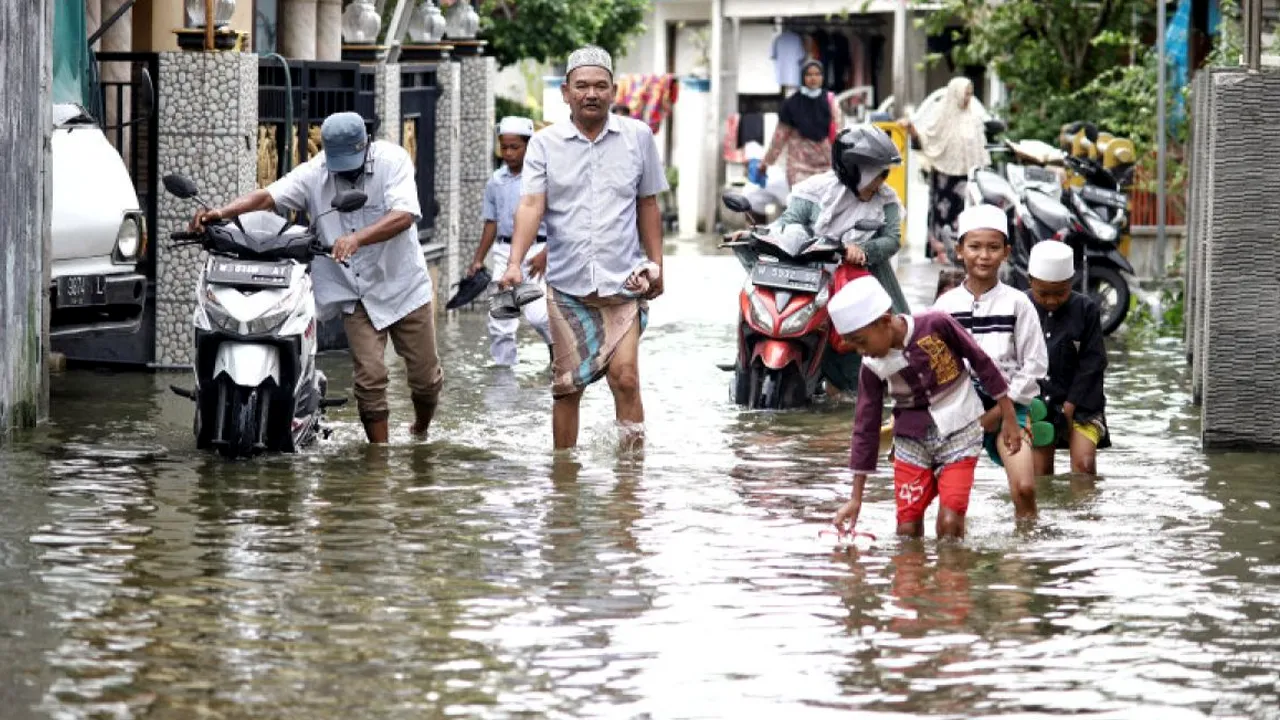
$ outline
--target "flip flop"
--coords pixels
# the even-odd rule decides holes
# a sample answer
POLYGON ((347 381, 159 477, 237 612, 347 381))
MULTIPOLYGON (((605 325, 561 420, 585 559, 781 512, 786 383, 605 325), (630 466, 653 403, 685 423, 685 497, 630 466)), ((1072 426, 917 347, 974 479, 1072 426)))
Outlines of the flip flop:
POLYGON ((1046 447, 1054 445, 1056 438, 1056 431, 1054 426, 1048 422, 1040 421, 1033 421, 1030 427, 1033 447, 1046 447))
POLYGON ((1031 401, 1029 409, 1030 419, 1034 422, 1044 421, 1048 415, 1048 409, 1047 405, 1042 398, 1036 397, 1031 401))
POLYGON ((490 309, 489 313, 492 318, 500 320, 520 318, 520 309, 516 302, 514 290, 509 289, 496 292, 490 299, 490 309))
POLYGON ((513 290, 513 297, 516 307, 523 307, 543 297, 545 293, 540 286, 534 283, 527 282, 523 282, 513 290))

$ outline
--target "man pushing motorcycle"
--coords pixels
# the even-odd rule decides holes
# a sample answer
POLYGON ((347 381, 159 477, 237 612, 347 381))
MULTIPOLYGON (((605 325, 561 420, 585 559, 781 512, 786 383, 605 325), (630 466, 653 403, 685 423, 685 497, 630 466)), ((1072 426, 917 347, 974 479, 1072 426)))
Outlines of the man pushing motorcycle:
POLYGON ((410 433, 425 437, 436 409, 444 377, 438 356, 432 300, 433 290, 416 232, 421 213, 412 162, 406 150, 387 141, 371 141, 363 120, 357 113, 341 112, 326 117, 321 129, 324 151, 266 188, 247 193, 224 206, 198 213, 192 222, 192 230, 256 210, 295 210, 316 217, 329 208, 336 193, 355 188, 369 197, 363 208, 352 213, 328 213, 318 219, 317 235, 333 257, 317 257, 312 266, 317 308, 321 319, 341 312, 354 366, 355 395, 362 424, 370 443, 387 443, 389 435, 388 376, 384 355, 388 337, 405 362, 415 417, 410 433))

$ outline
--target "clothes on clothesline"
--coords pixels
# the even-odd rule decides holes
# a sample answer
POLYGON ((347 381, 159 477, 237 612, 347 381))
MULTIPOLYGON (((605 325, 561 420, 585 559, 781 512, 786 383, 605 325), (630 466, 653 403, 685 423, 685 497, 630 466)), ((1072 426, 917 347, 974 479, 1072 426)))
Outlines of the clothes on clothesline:
POLYGON ((811 32, 799 32, 789 29, 781 31, 774 38, 771 52, 778 84, 785 88, 799 87, 802 83, 802 67, 806 61, 815 60, 823 64, 825 89, 838 93, 857 86, 876 85, 880 60, 877 55, 883 47, 884 39, 877 35, 865 36, 839 29, 816 29, 811 32))
POLYGON ((672 106, 677 102, 679 84, 677 76, 673 74, 642 74, 638 75, 622 75, 617 78, 617 89, 614 102, 624 105, 629 109, 631 117, 646 122, 654 134, 659 132, 663 122, 670 113, 672 106))

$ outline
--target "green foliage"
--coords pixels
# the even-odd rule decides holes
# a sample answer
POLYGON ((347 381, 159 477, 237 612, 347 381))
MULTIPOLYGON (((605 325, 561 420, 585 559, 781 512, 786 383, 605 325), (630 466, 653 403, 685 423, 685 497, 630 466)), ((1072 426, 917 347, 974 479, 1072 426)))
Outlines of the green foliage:
POLYGON ((524 59, 551 62, 564 59, 574 50, 586 44, 599 45, 616 56, 622 53, 631 37, 644 31, 643 19, 651 4, 651 0, 480 0, 476 8, 481 18, 481 37, 490 42, 493 53, 500 65, 507 66, 524 59))
POLYGON ((542 121, 541 109, 527 105, 515 100, 500 96, 495 96, 495 116, 494 120, 495 126, 502 117, 511 116, 517 116, 530 118, 536 123, 542 121))
POLYGON ((1111 93, 1111 108, 1120 113, 1127 105, 1122 94, 1144 84, 1146 74, 1122 67, 1137 50, 1131 22, 1135 8, 1149 14, 1149 4, 1138 0, 1096 0, 1085 12, 1078 0, 1010 0, 994 5, 985 0, 942 0, 943 10, 927 14, 923 25, 931 33, 951 32, 958 41, 951 54, 958 65, 981 65, 993 68, 1009 89, 1010 101, 1006 111, 1011 136, 1054 141, 1062 124, 1087 117, 1100 125, 1098 91, 1111 93))

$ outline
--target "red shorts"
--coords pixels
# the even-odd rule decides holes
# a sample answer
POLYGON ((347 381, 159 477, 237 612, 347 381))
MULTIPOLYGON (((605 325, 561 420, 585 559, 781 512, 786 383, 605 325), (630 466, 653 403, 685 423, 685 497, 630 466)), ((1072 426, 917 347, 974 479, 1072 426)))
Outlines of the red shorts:
POLYGON ((935 497, 940 498, 940 505, 962 515, 966 514, 973 483, 977 457, 970 457, 944 466, 936 476, 931 469, 919 467, 896 459, 894 465, 895 494, 897 505, 897 521, 899 525, 922 520, 926 510, 935 497))

